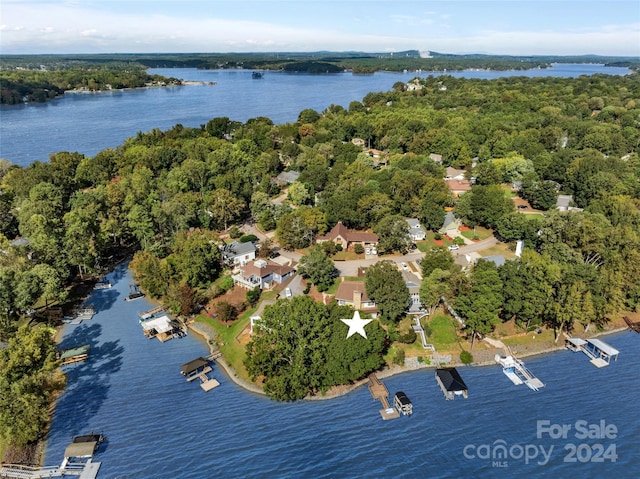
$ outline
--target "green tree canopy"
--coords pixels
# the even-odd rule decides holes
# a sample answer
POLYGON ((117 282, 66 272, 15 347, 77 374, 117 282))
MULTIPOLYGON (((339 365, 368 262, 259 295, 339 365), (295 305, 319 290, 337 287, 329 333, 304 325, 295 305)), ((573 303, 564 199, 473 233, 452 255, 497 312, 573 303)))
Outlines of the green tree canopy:
POLYGON ((309 278, 313 284, 317 287, 319 291, 326 291, 329 287, 333 285, 334 279, 336 272, 333 262, 326 254, 324 250, 320 245, 316 245, 306 254, 301 257, 297 270, 297 272, 306 278, 309 278))
POLYGON ((393 322, 398 322, 403 316, 409 305, 410 300, 410 296, 408 288, 396 264, 390 261, 380 261, 368 268, 365 274, 365 286, 367 294, 376 304, 383 319, 393 322))

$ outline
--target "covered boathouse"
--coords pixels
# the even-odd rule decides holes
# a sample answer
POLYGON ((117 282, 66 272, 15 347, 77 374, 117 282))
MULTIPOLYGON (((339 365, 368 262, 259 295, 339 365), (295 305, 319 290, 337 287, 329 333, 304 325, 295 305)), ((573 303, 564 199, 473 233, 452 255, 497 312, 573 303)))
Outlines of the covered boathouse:
POLYGON ((186 377, 187 381, 190 382, 196 379, 200 379, 201 382, 200 387, 206 392, 207 392, 221 384, 214 378, 210 378, 206 375, 213 370, 210 365, 208 359, 200 357, 181 365, 181 374, 186 377))
POLYGON ((575 352, 581 351, 588 357, 593 365, 599 368, 607 366, 610 364, 612 358, 616 361, 619 354, 619 351, 603 341, 593 338, 585 340, 577 337, 567 338, 565 342, 567 348, 575 352))
POLYGON ((435 374, 436 380, 444 394, 447 400, 451 400, 455 399, 455 396, 463 396, 464 398, 468 398, 468 389, 460 375, 455 368, 437 368, 435 374))

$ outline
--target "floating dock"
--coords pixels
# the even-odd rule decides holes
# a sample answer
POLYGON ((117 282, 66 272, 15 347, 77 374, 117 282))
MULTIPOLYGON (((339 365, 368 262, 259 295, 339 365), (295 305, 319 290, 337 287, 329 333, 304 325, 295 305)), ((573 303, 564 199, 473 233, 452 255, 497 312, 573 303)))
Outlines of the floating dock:
POLYGON ((7 479, 40 479, 56 477, 60 477, 64 478, 75 477, 81 479, 95 479, 101 466, 101 462, 94 462, 93 457, 97 450, 100 443, 107 439, 101 434, 90 434, 88 435, 78 436, 74 437, 72 443, 65 449, 64 458, 60 466, 31 467, 23 465, 11 464, 3 464, 0 468, 0 478, 7 479))
POLYGON ((83 321, 90 320, 95 314, 95 310, 92 303, 86 307, 80 308, 74 311, 73 316, 69 317, 65 317, 61 320, 65 323, 72 324, 76 325, 81 323, 83 321))
POLYGON ((532 390, 537 391, 545 386, 544 384, 526 367, 522 361, 516 358, 512 354, 505 356, 501 356, 498 354, 495 355, 495 362, 503 366, 503 373, 516 385, 526 384, 532 390))
POLYGON ((150 310, 139 313, 139 317, 142 319, 148 319, 162 312, 164 312, 165 308, 163 306, 159 306, 150 310))
POLYGON ((181 366, 181 372, 186 378, 188 382, 198 379, 201 381, 200 387, 206 392, 208 392, 221 384, 214 378, 210 378, 206 375, 212 371, 212 369, 207 358, 199 357, 181 366))
POLYGON ((566 339, 565 343, 566 347, 572 351, 577 352, 581 351, 590 358, 590 363, 599 368, 601 368, 609 365, 612 358, 616 361, 619 354, 619 351, 601 340, 594 338, 586 340, 576 337, 566 339))
POLYGON ((382 407, 379 411, 383 420, 386 420, 398 418, 400 414, 396 408, 390 406, 388 400, 389 393, 386 387, 377 377, 375 373, 369 374, 369 383, 368 388, 374 400, 380 400, 382 407))

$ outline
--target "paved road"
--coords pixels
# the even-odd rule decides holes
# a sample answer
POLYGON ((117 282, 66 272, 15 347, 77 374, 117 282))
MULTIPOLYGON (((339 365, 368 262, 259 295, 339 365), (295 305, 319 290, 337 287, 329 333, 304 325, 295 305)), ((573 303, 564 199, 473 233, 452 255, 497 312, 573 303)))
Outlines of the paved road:
MULTIPOLYGON (((417 250, 405 255, 385 255, 377 257, 369 257, 365 259, 342 261, 334 261, 340 276, 357 276, 358 268, 370 266, 381 260, 389 260, 399 264, 403 262, 409 263, 417 260, 423 257, 423 253, 417 250)), ((500 242, 493 236, 492 236, 483 240, 462 246, 453 252, 454 255, 465 254, 482 251, 491 247, 500 242)), ((242 230, 248 233, 252 233, 262 240, 268 238, 275 241, 273 232, 266 234, 258 229, 252 224, 244 224, 242 230)), ((288 251, 281 249, 279 251, 282 256, 289 259, 293 262, 298 263, 302 255, 294 251, 288 251)))

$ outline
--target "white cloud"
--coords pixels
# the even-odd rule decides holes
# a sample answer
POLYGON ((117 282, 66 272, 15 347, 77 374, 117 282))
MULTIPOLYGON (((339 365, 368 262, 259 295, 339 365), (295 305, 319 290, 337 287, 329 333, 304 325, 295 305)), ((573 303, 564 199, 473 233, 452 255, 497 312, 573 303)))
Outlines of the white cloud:
MULTIPOLYGON (((588 29, 584 28, 564 31, 476 31, 456 29, 441 22, 442 15, 436 12, 402 13, 397 9, 394 15, 368 20, 359 27, 355 21, 348 22, 338 29, 337 22, 334 28, 319 20, 316 28, 297 27, 300 23, 285 25, 264 21, 241 20, 232 21, 205 15, 195 18, 154 14, 138 14, 91 10, 85 2, 75 1, 54 5, 49 2, 30 2, 3 0, 2 12, 3 20, 1 46, 3 53, 182 52, 358 50, 367 51, 393 51, 428 48, 435 51, 455 53, 482 52, 498 54, 566 54, 640 55, 640 24, 609 25, 588 29)), ((476 27, 481 28, 482 22, 478 21, 476 27)))

